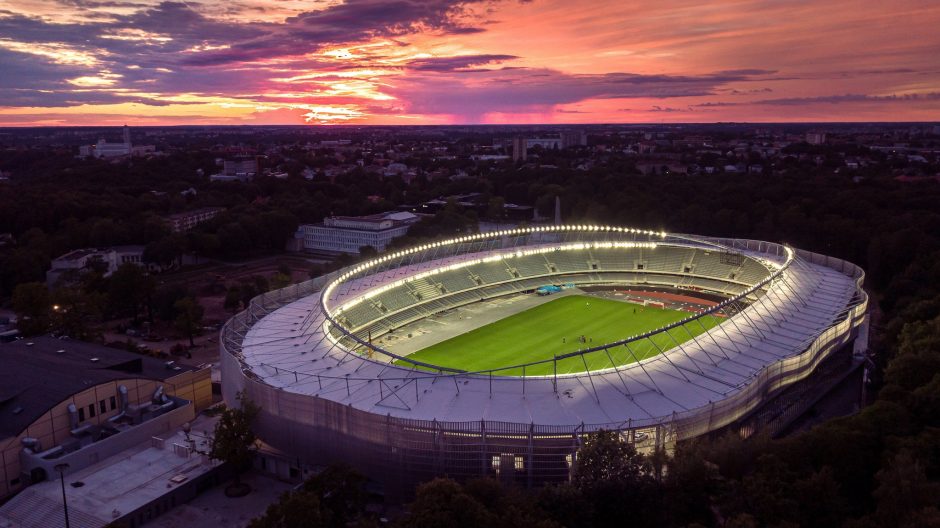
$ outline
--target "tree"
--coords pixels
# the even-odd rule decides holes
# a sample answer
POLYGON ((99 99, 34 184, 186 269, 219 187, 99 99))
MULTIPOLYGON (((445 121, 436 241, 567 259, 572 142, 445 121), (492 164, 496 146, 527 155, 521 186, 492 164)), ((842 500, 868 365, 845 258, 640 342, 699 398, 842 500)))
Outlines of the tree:
POLYGON ((97 324, 101 321, 106 301, 104 293, 84 291, 80 288, 69 286, 64 286, 55 290, 52 295, 53 309, 51 322, 53 331, 77 339, 91 341, 100 338, 101 332, 97 324))
POLYGON ((378 254, 377 250, 373 247, 369 245, 363 245, 358 248, 358 253, 361 259, 365 260, 374 259, 378 254))
POLYGON ((44 284, 37 282, 28 282, 16 286, 13 292, 12 305, 14 311, 18 317, 17 325, 20 332, 26 336, 38 335, 47 331, 50 323, 50 316, 51 302, 49 292, 44 284))
POLYGON ((185 286, 175 282, 161 285, 155 289, 152 300, 154 315, 158 318, 164 321, 173 321, 176 317, 177 311, 175 307, 176 302, 188 296, 189 292, 185 286))
POLYGON ((224 300, 223 307, 234 314, 238 312, 242 305, 242 295, 241 288, 236 285, 228 288, 224 300))
POLYGON ((331 465, 318 474, 307 480, 300 488, 284 494, 268 508, 264 515, 253 520, 249 527, 254 528, 338 528, 379 526, 374 519, 366 516, 367 493, 365 487, 367 480, 363 475, 345 465, 331 465))
POLYGON ((231 223, 222 226, 217 233, 222 253, 227 257, 243 257, 249 254, 251 250, 251 237, 244 227, 238 223, 231 223))
POLYGON ((415 500, 410 506, 410 515, 404 519, 401 524, 402 528, 469 528, 483 526, 491 526, 498 520, 482 504, 469 494, 455 481, 443 478, 437 478, 418 487, 415 500))
POLYGON ((177 316, 174 322, 175 327, 181 332, 188 337, 191 346, 195 346, 194 337, 199 331, 202 325, 202 319, 204 312, 203 307, 191 297, 184 297, 174 303, 174 307, 177 313, 177 316))
POLYGON ((497 196, 490 198, 486 215, 489 220, 499 222, 505 219, 505 198, 497 196))
POLYGON ((287 492, 281 495, 279 499, 267 507, 264 515, 254 519, 249 523, 248 528, 326 528, 331 525, 328 513, 323 511, 317 495, 312 493, 300 491, 298 492, 287 492))
POLYGON ((589 435, 582 446, 578 451, 576 468, 574 476, 574 483, 583 489, 599 483, 610 482, 635 482, 641 478, 643 466, 643 456, 637 453, 633 445, 624 441, 617 431, 600 430, 589 435))
POLYGON ((292 280, 290 275, 283 274, 279 272, 271 276, 270 285, 272 290, 280 289, 286 287, 290 285, 292 280))
POLYGON ((252 299, 263 292, 259 292, 254 283, 245 281, 240 284, 239 289, 241 304, 246 309, 248 308, 252 299))
POLYGON ((153 278, 146 273, 141 266, 131 263, 124 263, 116 269, 109 279, 108 300, 112 313, 117 315, 130 316, 136 323, 142 308, 149 312, 155 286, 153 278))
POLYGON ((629 516, 634 523, 641 526, 661 524, 664 509, 658 507, 661 497, 661 486, 644 471, 644 457, 637 453, 633 445, 625 441, 619 433, 614 431, 600 430, 589 435, 578 451, 573 483, 593 504, 593 525, 612 526, 620 523, 629 516))
POLYGON ((150 243, 145 248, 143 256, 143 261, 157 264, 164 268, 168 267, 174 264, 180 264, 183 256, 187 248, 187 237, 177 234, 173 234, 150 243))
POLYGON ((0 295, 9 295, 17 285, 29 282, 43 280, 43 270, 50 268, 48 256, 40 251, 27 248, 17 248, 0 256, 0 295))
POLYGON ((893 458, 877 475, 879 485, 873 494, 878 501, 876 515, 880 526, 888 527, 905 525, 905 521, 916 512, 926 507, 935 506, 940 495, 940 484, 930 481, 926 473, 926 468, 908 452, 902 451, 893 458))
POLYGON ((328 525, 338 528, 346 527, 352 522, 361 518, 366 506, 368 498, 366 488, 367 478, 347 465, 331 465, 305 482, 303 488, 305 492, 315 495, 318 499, 321 507, 329 521, 328 525))
POLYGON ((209 458, 222 461, 230 466, 235 474, 234 483, 227 492, 234 495, 247 493, 240 480, 241 474, 248 469, 257 449, 256 442, 256 436, 252 429, 254 421, 261 409, 249 399, 242 391, 237 394, 238 407, 224 409, 215 428, 209 458))

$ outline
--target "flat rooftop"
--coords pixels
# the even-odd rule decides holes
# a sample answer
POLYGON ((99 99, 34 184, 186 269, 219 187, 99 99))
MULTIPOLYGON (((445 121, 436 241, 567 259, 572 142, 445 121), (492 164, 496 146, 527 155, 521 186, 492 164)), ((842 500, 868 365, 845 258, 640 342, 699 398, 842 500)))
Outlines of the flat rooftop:
MULTIPOLYGON (((134 511, 215 468, 219 464, 194 452, 184 457, 174 451, 174 444, 187 445, 186 437, 181 429, 161 435, 163 447, 158 447, 156 441, 137 446, 114 455, 92 466, 65 475, 70 525, 76 528, 95 528, 107 525, 123 515, 134 511)), ((64 526, 61 489, 59 480, 49 480, 27 487, 0 508, 0 528, 44 528, 64 526)), ((219 417, 200 416, 193 422, 190 436, 195 442, 195 450, 205 452, 209 450, 209 437, 219 417)))

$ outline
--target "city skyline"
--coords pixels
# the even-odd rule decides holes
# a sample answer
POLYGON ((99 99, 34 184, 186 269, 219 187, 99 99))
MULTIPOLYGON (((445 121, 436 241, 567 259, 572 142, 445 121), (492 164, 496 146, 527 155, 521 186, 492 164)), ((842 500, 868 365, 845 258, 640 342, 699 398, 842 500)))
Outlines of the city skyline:
POLYGON ((24 0, 0 0, 0 126, 244 124, 459 124, 867 121, 927 121, 940 119, 940 35, 934 29, 940 17, 940 6, 926 2, 775 2, 744 0, 704 6, 689 1, 664 3, 531 1, 361 0, 312 2, 247 0, 231 3, 210 0, 195 2, 24 0))

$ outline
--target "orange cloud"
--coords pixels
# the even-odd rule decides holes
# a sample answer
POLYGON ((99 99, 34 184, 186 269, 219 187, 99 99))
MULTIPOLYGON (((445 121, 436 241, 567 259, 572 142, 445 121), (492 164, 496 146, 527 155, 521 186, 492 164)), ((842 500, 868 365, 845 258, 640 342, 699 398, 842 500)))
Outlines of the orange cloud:
POLYGON ((674 122, 832 120, 940 120, 940 68, 935 55, 940 46, 940 6, 916 1, 833 0, 828 2, 749 0, 704 3, 685 0, 650 2, 615 0, 537 0, 530 2, 487 0, 245 0, 235 4, 214 0, 186 4, 153 0, 130 0, 110 9, 102 3, 61 0, 7 0, 10 9, 0 12, 0 61, 5 67, 0 90, 0 123, 19 125, 53 123, 110 124, 117 120, 154 124, 265 122, 356 123, 674 122))

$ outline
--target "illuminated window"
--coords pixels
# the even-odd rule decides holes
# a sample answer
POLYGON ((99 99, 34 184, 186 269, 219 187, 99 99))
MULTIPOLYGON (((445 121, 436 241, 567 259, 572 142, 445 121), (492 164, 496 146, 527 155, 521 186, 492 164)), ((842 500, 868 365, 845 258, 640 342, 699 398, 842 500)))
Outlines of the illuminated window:
POLYGON ((496 455, 493 455, 491 461, 491 465, 496 474, 499 475, 501 462, 500 456, 496 455))
POLYGON ((518 471, 521 470, 525 470, 524 457, 520 456, 515 456, 514 459, 514 469, 518 471))

